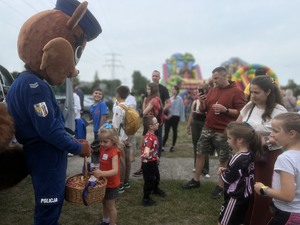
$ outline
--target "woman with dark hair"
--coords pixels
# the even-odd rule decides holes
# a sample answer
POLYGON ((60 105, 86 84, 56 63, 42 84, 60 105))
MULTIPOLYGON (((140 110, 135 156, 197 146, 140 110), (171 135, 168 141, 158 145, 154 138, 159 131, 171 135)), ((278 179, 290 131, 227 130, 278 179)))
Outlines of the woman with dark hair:
MULTIPOLYGON (((204 84, 200 84, 196 90, 197 93, 195 94, 197 97, 193 102, 191 106, 191 111, 187 124, 187 133, 192 135, 193 148, 194 152, 194 157, 193 172, 195 172, 197 153, 197 143, 200 137, 202 130, 204 126, 206 117, 206 113, 201 111, 199 108, 200 106, 200 101, 198 97, 199 94, 207 94, 210 88, 208 84, 202 83, 204 84)), ((205 160, 204 167, 202 171, 202 175, 206 178, 210 178, 209 171, 209 156, 207 153, 205 156, 205 160)))
MULTIPOLYGON (((282 105, 280 92, 279 88, 269 76, 258 76, 252 80, 250 87, 251 99, 240 112, 240 115, 237 120, 239 122, 245 122, 252 126, 256 132, 258 132, 262 137, 265 153, 263 158, 255 161, 255 167, 254 176, 255 182, 261 182, 270 187, 272 183, 272 177, 274 164, 277 158, 282 152, 281 146, 276 146, 269 137, 271 130, 271 120, 277 115, 288 111, 282 105)), ((271 214, 269 210, 269 205, 272 199, 264 198, 256 194, 254 194, 253 200, 248 209, 247 216, 245 220, 245 224, 253 225, 262 224, 267 224, 271 217, 271 214)))
MULTIPOLYGON (((143 106, 143 116, 148 115, 153 115, 156 117, 158 116, 159 112, 163 107, 161 100, 159 96, 159 92, 158 85, 155 83, 149 83, 147 86, 147 92, 148 96, 143 106)), ((160 122, 160 118, 156 118, 158 119, 158 122, 160 122)))
POLYGON ((179 87, 175 85, 176 86, 173 86, 171 90, 172 94, 171 99, 171 106, 168 114, 165 118, 165 125, 163 141, 163 147, 164 147, 168 139, 170 128, 172 128, 173 133, 172 144, 169 151, 173 153, 177 138, 177 130, 179 122, 180 121, 184 121, 185 119, 185 107, 182 99, 179 95, 179 87))

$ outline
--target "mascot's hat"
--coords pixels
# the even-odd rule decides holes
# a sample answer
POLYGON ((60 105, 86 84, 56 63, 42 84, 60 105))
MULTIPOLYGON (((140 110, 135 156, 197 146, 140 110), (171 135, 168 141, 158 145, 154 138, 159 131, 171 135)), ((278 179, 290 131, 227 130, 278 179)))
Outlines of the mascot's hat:
MULTIPOLYGON (((88 9, 85 14, 79 23, 80 27, 82 28, 85 33, 87 37, 87 41, 90 41, 96 38, 102 31, 101 27, 97 20, 96 19, 88 9)), ((55 10, 60 10, 67 14, 67 15, 72 16, 75 10, 80 4, 81 3, 76 0, 57 0, 55 10)))

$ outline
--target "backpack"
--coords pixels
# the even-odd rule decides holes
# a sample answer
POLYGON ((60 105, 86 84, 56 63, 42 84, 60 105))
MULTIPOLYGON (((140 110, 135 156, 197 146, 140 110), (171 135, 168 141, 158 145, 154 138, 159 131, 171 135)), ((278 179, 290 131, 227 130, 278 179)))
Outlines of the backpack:
POLYGON ((140 117, 137 111, 136 110, 126 106, 123 104, 119 104, 119 106, 125 110, 125 113, 124 124, 120 126, 122 126, 124 130, 127 135, 134 135, 140 127, 141 125, 140 117))

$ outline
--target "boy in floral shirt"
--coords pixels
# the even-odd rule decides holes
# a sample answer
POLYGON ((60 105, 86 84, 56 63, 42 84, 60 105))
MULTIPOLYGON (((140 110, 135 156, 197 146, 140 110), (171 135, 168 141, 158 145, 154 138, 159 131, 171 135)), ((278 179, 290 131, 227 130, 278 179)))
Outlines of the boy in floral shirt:
POLYGON ((143 119, 143 123, 144 127, 147 131, 146 135, 144 136, 141 151, 142 168, 143 172, 144 185, 143 189, 144 193, 142 204, 145 206, 151 206, 157 203, 149 197, 151 193, 158 195, 161 197, 165 197, 165 192, 159 188, 160 175, 158 167, 157 161, 159 161, 159 157, 157 155, 158 148, 159 146, 157 136, 153 133, 159 128, 159 124, 156 118, 152 116, 145 116, 143 119))

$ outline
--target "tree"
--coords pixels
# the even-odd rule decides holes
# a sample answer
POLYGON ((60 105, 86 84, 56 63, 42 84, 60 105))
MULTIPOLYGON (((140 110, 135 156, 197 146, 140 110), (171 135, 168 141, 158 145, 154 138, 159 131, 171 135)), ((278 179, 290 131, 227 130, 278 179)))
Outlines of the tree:
POLYGON ((103 89, 105 95, 113 97, 115 96, 115 92, 117 87, 121 85, 121 81, 119 79, 116 79, 112 80, 102 80, 101 83, 103 87, 102 89, 103 89))
POLYGON ((285 86, 280 87, 283 89, 291 89, 293 92, 294 96, 298 97, 296 96, 300 95, 300 85, 297 85, 294 81, 293 79, 289 79, 288 82, 289 83, 285 86))
POLYGON ((146 91, 146 87, 147 85, 150 81, 139 72, 141 71, 134 71, 133 76, 132 74, 133 85, 132 90, 135 94, 137 96, 145 93, 146 91))
POLYGON ((19 76, 20 72, 16 71, 13 71, 11 74, 15 80, 18 76, 19 76))
POLYGON ((98 71, 96 71, 94 76, 94 80, 91 88, 93 91, 95 88, 99 88, 100 87, 100 83, 101 83, 98 75, 98 71))
POLYGON ((73 79, 73 84, 74 86, 78 86, 80 84, 80 80, 79 80, 78 76, 74 78, 73 79))

